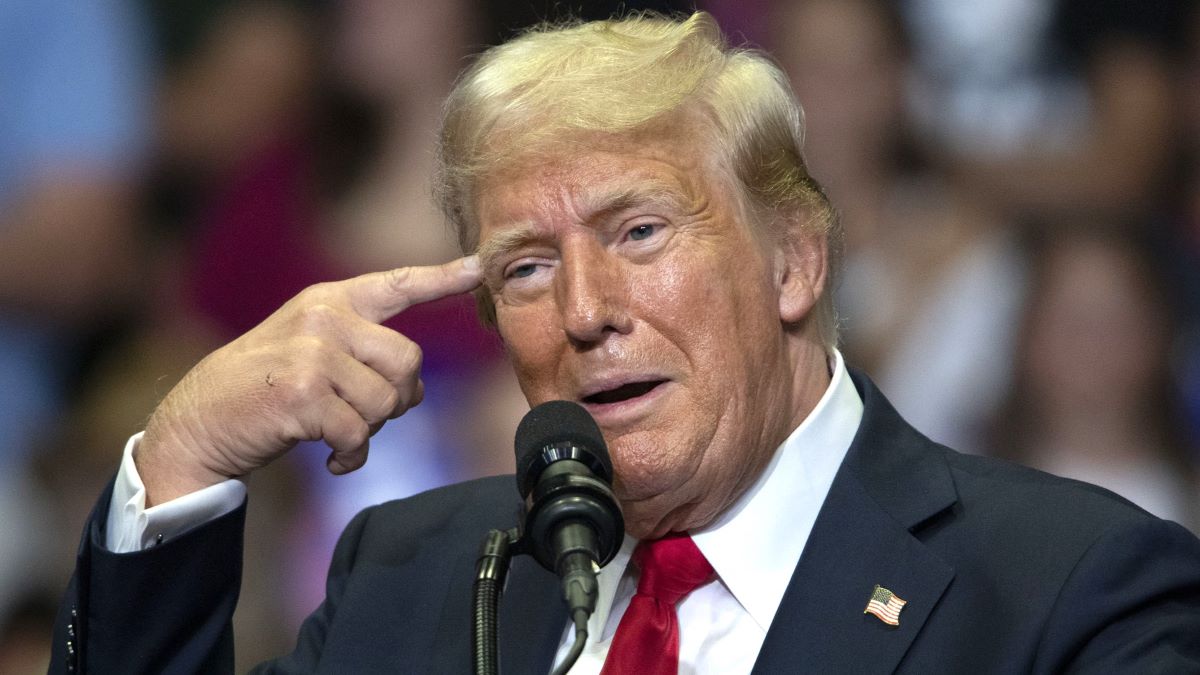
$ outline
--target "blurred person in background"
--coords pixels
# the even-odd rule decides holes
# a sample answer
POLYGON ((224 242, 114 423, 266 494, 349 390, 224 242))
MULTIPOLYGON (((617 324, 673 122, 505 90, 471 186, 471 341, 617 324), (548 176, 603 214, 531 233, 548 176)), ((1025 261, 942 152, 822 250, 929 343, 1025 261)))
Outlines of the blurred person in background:
POLYGON ((135 215, 139 175, 147 140, 146 101, 148 78, 141 23, 131 6, 122 0, 7 0, 0 4, 0 377, 0 514, 0 625, 14 626, 5 620, 16 597, 44 585, 56 584, 43 557, 51 543, 52 501, 41 496, 30 470, 66 399, 81 356, 97 333, 125 309, 132 296, 132 272, 139 261, 135 215))
POLYGON ((1186 16, 1194 4, 1188 0, 971 0, 901 0, 914 39, 917 70, 911 100, 926 142, 974 193, 1010 213, 1046 221, 1079 214, 1114 224, 1137 223, 1139 214, 1159 203, 1173 156, 1174 71, 1185 42, 1186 16))
POLYGON ((1010 221, 946 175, 944 168, 927 161, 914 133, 905 95, 913 72, 906 26, 895 4, 884 0, 803 0, 774 3, 771 44, 805 106, 807 159, 839 209, 846 234, 846 259, 838 297, 847 353, 871 371, 896 407, 933 439, 963 450, 981 452, 986 446, 986 425, 1004 396, 1025 274, 1010 221))
POLYGON ((1145 246, 1132 236, 1088 226, 1045 237, 1033 251, 1037 266, 1022 329, 1015 384, 1005 413, 997 420, 997 446, 1008 457, 1046 471, 1109 488, 1156 515, 1200 531, 1195 466, 1188 463, 1191 440, 1182 425, 1178 383, 1172 376, 1173 348, 1177 343, 1177 312, 1157 264, 1145 246))

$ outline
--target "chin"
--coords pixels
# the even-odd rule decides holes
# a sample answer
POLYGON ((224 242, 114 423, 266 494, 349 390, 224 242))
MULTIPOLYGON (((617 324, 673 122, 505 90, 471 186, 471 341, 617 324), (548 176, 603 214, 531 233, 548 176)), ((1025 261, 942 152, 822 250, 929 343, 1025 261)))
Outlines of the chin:
POLYGON ((628 534, 639 540, 646 539, 660 538, 673 530, 672 526, 665 518, 666 514, 655 508, 648 508, 643 504, 637 504, 627 505, 622 503, 626 528, 628 534))
POLYGON ((676 428, 649 427, 628 431, 606 438, 618 483, 624 486, 625 492, 633 499, 645 499, 674 488, 694 474, 699 462, 699 453, 694 450, 698 445, 692 438, 680 434, 676 428))
POLYGON ((675 477, 676 472, 664 462, 662 457, 654 458, 649 462, 639 461, 640 457, 631 460, 618 449, 611 453, 615 473, 614 491, 619 500, 632 503, 661 500, 663 496, 677 488, 680 481, 675 477))
POLYGON ((625 513, 627 528, 634 536, 641 538, 651 531, 657 534, 666 534, 662 528, 677 529, 673 526, 682 523, 680 508, 704 496, 695 494, 702 453, 686 452, 687 448, 693 448, 697 445, 689 439, 681 439, 678 434, 666 434, 650 430, 614 437, 609 444, 615 474, 614 491, 625 513))
POLYGON ((622 504, 627 533, 638 539, 649 539, 660 538, 672 532, 685 532, 705 525, 713 519, 698 509, 702 506, 694 502, 672 503, 663 498, 622 504))

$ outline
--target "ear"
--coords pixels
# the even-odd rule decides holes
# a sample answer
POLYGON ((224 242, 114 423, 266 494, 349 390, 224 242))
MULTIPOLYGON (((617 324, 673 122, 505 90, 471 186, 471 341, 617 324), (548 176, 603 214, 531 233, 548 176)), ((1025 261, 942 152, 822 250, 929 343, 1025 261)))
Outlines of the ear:
POLYGON ((805 320, 812 311, 825 290, 828 273, 828 249, 827 240, 823 233, 804 231, 798 226, 791 226, 783 236, 776 249, 775 262, 776 285, 778 289, 780 319, 785 324, 794 324, 805 320))

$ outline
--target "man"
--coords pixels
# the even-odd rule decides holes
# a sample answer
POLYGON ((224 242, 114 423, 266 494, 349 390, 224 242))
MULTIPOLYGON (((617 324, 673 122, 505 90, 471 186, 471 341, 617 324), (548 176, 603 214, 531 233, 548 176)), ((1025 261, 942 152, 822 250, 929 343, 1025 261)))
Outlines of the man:
MULTIPOLYGON (((602 576, 590 642, 573 672, 617 672, 644 598, 640 583, 659 571, 652 551, 686 533, 712 569, 664 610, 679 622, 648 650, 664 672, 946 672, 1173 671, 1200 665, 1200 541, 1102 490, 946 450, 907 427, 865 377, 849 375, 838 351, 829 289, 834 218, 800 158, 801 116, 780 72, 756 54, 727 49, 713 20, 701 12, 682 22, 642 17, 534 32, 482 55, 450 96, 442 139, 442 198, 470 257, 438 267, 397 270, 309 288, 252 331, 206 358, 167 396, 127 451, 113 490, 103 496, 85 534, 75 577, 59 619, 55 669, 179 672, 229 670, 232 660, 228 619, 236 599, 244 488, 236 481, 304 439, 325 439, 334 474, 362 466, 371 432, 420 401, 419 349, 376 323, 415 303, 474 289, 503 339, 530 404, 563 398, 580 402, 595 416, 610 447, 629 538, 602 576)), ((516 497, 509 477, 456 486, 366 510, 351 523, 334 557, 325 602, 304 625, 295 652, 264 667, 267 672, 460 672, 470 667, 470 575, 481 533, 514 525, 516 497)), ((554 578, 523 557, 515 561, 499 618, 505 672, 548 672, 571 645, 554 578)))

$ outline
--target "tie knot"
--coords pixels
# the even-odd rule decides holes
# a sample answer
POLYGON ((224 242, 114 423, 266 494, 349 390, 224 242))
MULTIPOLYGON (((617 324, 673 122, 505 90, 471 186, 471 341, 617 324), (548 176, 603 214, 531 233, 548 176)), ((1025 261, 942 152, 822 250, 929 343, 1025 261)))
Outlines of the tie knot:
POLYGON ((712 580, 715 576, 714 570, 689 535, 672 535, 658 540, 641 542, 634 554, 634 560, 641 569, 637 593, 653 597, 672 606, 700 586, 712 580))

